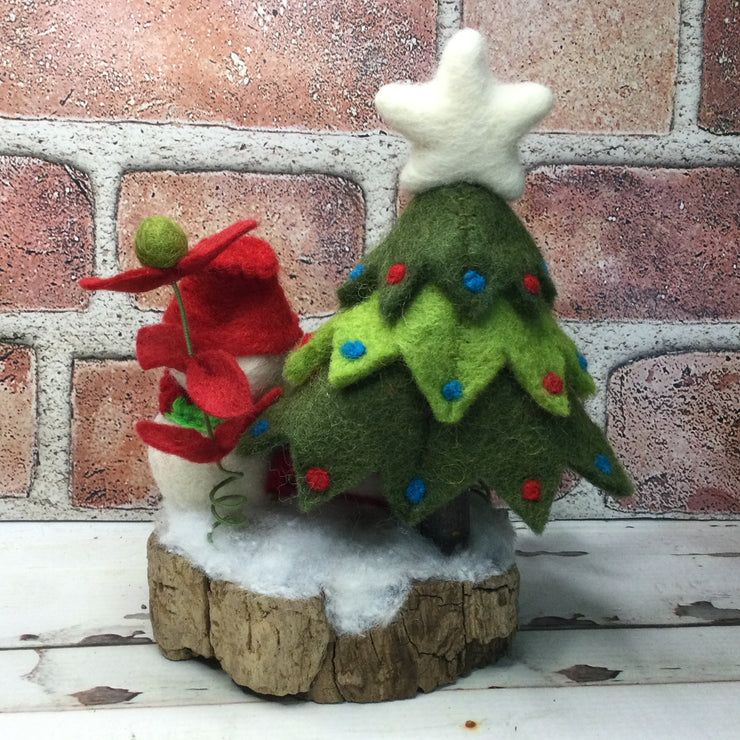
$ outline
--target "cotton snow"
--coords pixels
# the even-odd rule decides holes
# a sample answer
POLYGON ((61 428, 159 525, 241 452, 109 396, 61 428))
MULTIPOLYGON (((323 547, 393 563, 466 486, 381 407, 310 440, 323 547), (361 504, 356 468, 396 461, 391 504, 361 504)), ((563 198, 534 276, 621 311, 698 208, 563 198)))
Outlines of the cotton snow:
POLYGON ((471 534, 468 548, 447 557, 416 531, 400 525, 385 512, 337 500, 310 514, 300 513, 292 502, 264 504, 249 510, 249 525, 243 528, 217 527, 210 542, 207 536, 213 527, 210 512, 164 508, 156 529, 160 542, 167 550, 184 556, 211 579, 231 581, 247 591, 294 599, 323 596, 327 618, 337 633, 361 633, 376 625, 388 625, 401 608, 414 582, 432 579, 479 582, 488 577, 506 572, 514 563, 514 534, 506 511, 492 508, 487 502, 471 496, 471 534))

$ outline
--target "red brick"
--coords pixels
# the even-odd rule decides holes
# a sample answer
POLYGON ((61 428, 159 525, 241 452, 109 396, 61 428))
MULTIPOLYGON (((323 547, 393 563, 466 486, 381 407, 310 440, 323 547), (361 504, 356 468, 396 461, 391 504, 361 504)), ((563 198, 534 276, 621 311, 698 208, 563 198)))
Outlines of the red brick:
POLYGON ((699 125, 717 134, 740 133, 740 6, 736 0, 706 0, 704 16, 702 75, 702 88, 699 112, 699 125))
POLYGON ((618 369, 610 379, 608 393, 609 434, 616 450, 633 477, 637 495, 620 503, 609 501, 610 506, 630 509, 637 512, 740 513, 740 421, 740 352, 675 354, 640 360, 618 369))
POLYGON ((541 126, 546 130, 664 132, 669 130, 672 117, 678 31, 677 0, 656 0, 646 3, 641 0, 618 0, 602 3, 591 0, 496 2, 488 0, 464 0, 464 24, 479 29, 489 40, 492 68, 501 79, 508 81, 533 80, 550 86, 556 98, 553 111, 541 126))
POLYGON ((737 205, 740 201, 740 168, 703 168, 683 170, 569 166, 543 169, 529 176, 524 198, 515 206, 545 255, 560 295, 555 307, 561 317, 589 319, 740 319, 740 282, 737 245, 740 241, 740 221, 737 217, 737 205))
POLYGON ((380 84, 398 79, 428 77, 434 67, 436 3, 431 0, 402 0, 381 4, 371 0, 266 0, 260 3, 203 2, 155 3, 144 0, 78 0, 72 4, 45 1, 16 4, 5 10, 0 33, 0 111, 3 115, 214 122, 253 127, 298 127, 351 130, 375 128, 378 124, 371 101, 380 84))
MULTIPOLYGON (((138 265, 133 250, 134 235, 140 221, 153 214, 166 215, 176 219, 190 236, 191 244, 239 219, 255 218, 261 225, 252 233, 269 242, 277 252, 281 265, 281 282, 294 309, 303 316, 324 314, 336 309, 335 289, 361 255, 364 238, 364 203, 360 189, 346 180, 321 175, 291 176, 258 175, 231 172, 201 173, 144 172, 129 174, 123 178, 118 211, 120 265, 125 269, 138 265)), ((171 296, 168 288, 139 297, 139 306, 162 308, 171 296)))
POLYGON ((72 396, 73 408, 72 431, 72 503, 77 506, 92 507, 149 508, 157 503, 156 486, 149 472, 146 449, 135 433, 134 426, 136 420, 153 417, 157 412, 158 372, 143 372, 133 360, 78 360, 74 363, 72 396))
POLYGON ((0 343, 0 496, 26 496, 30 487, 35 458, 35 408, 36 398, 35 357, 32 349, 18 345, 0 343))
POLYGON ((0 281, 0 311, 30 310, 81 309, 87 306, 88 297, 76 284, 77 280, 90 272, 92 247, 92 205, 87 177, 71 168, 32 158, 0 157, 0 281))

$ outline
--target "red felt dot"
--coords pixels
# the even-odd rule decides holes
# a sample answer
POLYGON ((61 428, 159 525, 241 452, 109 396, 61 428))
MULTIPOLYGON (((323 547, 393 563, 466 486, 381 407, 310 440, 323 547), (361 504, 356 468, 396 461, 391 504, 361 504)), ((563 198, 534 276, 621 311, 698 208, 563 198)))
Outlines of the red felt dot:
POLYGON ((526 501, 536 501, 540 499, 541 495, 541 486, 538 480, 528 479, 522 486, 522 499, 526 501))
POLYGON ((386 275, 386 282, 391 285, 399 283, 405 277, 406 269, 406 265, 402 263, 396 263, 389 268, 386 275))
POLYGON ((524 276, 523 281, 523 286, 525 290, 532 294, 538 294, 540 291, 540 284, 538 278, 534 275, 529 273, 524 276))
POLYGON ((308 343, 311 339, 314 333, 310 332, 306 332, 301 338, 298 346, 301 347, 308 343))
POLYGON ((304 475, 306 482, 310 489, 319 492, 326 490, 329 486, 331 481, 328 473, 324 468, 315 467, 306 471, 305 476, 304 475))
POLYGON ((555 373, 551 372, 546 375, 543 380, 543 386, 548 393, 555 395, 562 393, 564 385, 562 379, 555 373))

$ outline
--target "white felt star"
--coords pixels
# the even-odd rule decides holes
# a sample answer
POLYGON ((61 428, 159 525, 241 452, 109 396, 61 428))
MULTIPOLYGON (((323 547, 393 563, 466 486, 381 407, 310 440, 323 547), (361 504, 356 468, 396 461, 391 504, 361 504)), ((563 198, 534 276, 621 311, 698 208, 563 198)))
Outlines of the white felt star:
POLYGON ((375 104, 382 118, 411 142, 411 154, 399 177, 400 187, 411 192, 420 192, 437 186, 465 181, 485 185, 506 200, 516 199, 523 193, 524 173, 517 147, 518 140, 550 111, 553 96, 547 87, 531 82, 505 84, 497 81, 489 70, 485 40, 476 30, 462 29, 451 38, 442 55, 437 72, 431 81, 421 84, 395 83, 383 86, 376 95, 375 104))

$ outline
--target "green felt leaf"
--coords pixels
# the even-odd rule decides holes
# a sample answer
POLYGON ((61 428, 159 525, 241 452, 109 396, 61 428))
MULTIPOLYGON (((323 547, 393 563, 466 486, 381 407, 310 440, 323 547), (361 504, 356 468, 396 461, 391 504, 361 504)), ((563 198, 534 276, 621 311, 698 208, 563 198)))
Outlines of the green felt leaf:
MULTIPOLYGON (((396 490, 412 478, 422 451, 428 412, 407 372, 397 362, 383 372, 346 388, 339 389, 330 386, 324 370, 284 400, 282 414, 298 485, 300 507, 307 511, 356 486, 372 473, 379 473, 385 483, 396 490), (306 472, 313 468, 320 468, 327 471, 331 484, 323 491, 312 490, 306 480, 306 472)), ((281 423, 272 415, 272 423, 281 423)))
POLYGON ((595 384, 593 378, 581 365, 579 361, 580 354, 573 340, 561 331, 559 337, 565 362, 565 372, 566 382, 572 391, 580 397, 584 397, 592 395, 595 391, 595 384))
POLYGON ((482 187, 466 183, 434 189, 418 195, 409 203, 385 240, 363 258, 364 269, 360 277, 347 280, 338 291, 342 307, 347 307, 366 299, 372 290, 378 290, 381 314, 394 323, 414 301, 418 292, 428 285, 433 285, 449 298, 460 318, 472 321, 482 320, 501 296, 505 296, 516 309, 528 315, 550 309, 555 296, 555 289, 544 267, 539 250, 518 217, 502 199, 482 187), (398 283, 387 283, 386 276, 394 264, 406 265, 406 276, 398 283), (536 276, 540 289, 536 295, 524 290, 522 280, 527 273, 536 276), (471 290, 464 278, 471 271, 481 276, 484 286, 471 290))
POLYGON ((506 290, 502 291, 502 295, 518 313, 525 317, 532 317, 552 308, 556 294, 555 289, 541 262, 538 264, 530 264, 526 270, 525 275, 534 277, 538 286, 537 292, 533 292, 525 287, 524 277, 519 277, 511 282, 506 290))
POLYGON ((626 497, 635 493, 629 476, 619 461, 602 431, 592 422, 581 405, 576 404, 569 418, 561 421, 562 433, 578 440, 578 443, 566 449, 566 461, 568 466, 598 487, 617 497, 626 497))
POLYGON ((377 292, 368 299, 334 318, 333 346, 329 370, 329 382, 336 387, 342 387, 353 383, 377 370, 399 356, 399 350, 395 340, 393 328, 386 324, 379 314, 377 292))
POLYGON ((545 527, 563 470, 570 467, 614 496, 626 496, 633 490, 600 429, 593 424, 574 395, 570 398, 571 414, 565 418, 549 414, 522 390, 511 372, 504 368, 474 403, 460 424, 440 423, 434 418, 404 364, 397 362, 353 385, 342 389, 330 386, 325 368, 266 411, 257 421, 269 420, 269 431, 253 439, 248 429, 239 446, 241 454, 252 454, 288 442, 296 471, 301 508, 311 510, 375 473, 379 475, 394 515, 407 524, 417 524, 478 480, 484 479, 535 532, 545 527), (325 491, 313 491, 306 481, 306 471, 316 467, 326 470, 331 482, 325 491), (406 496, 409 485, 414 479, 424 482, 424 496, 415 504, 406 496), (540 495, 537 501, 524 500, 522 493, 527 480, 538 482, 540 495), (599 468, 610 467, 608 474, 599 468))
MULTIPOLYGON (((457 422, 504 365, 511 368, 520 384, 543 408, 556 415, 566 415, 569 409, 567 389, 566 363, 570 366, 580 389, 588 386, 578 365, 575 347, 549 314, 541 314, 533 320, 525 321, 504 301, 499 301, 483 323, 461 324, 453 307, 440 291, 428 286, 418 296, 401 321, 385 332, 384 347, 386 360, 395 356, 390 334, 395 337, 395 344, 432 409, 437 420, 450 423, 457 422), (543 382, 550 373, 563 380, 563 390, 557 393, 548 392, 543 382), (451 382, 459 386, 449 392, 451 382)), ((361 326, 356 328, 356 336, 362 336, 361 326)))
POLYGON ((439 290, 427 286, 395 326, 397 343, 405 361, 431 408, 437 420, 449 423, 459 421, 477 396, 497 373, 506 360, 506 354, 489 322, 496 315, 491 313, 487 324, 460 326, 454 307, 439 290), (451 384, 459 384, 459 397, 449 389, 451 384))
POLYGON ((315 370, 328 360, 331 355, 334 326, 331 322, 327 322, 317 329, 307 342, 297 349, 287 355, 283 371, 284 378, 294 384, 300 384, 306 381, 315 370))
POLYGON ((511 373, 505 369, 479 398, 466 416, 464 422, 456 425, 437 425, 432 429, 427 442, 425 461, 426 474, 431 488, 456 486, 463 488, 481 479, 487 482, 531 528, 538 532, 545 525, 565 465, 562 447, 567 442, 563 439, 555 441, 550 431, 554 418, 522 393, 511 373), (540 498, 536 501, 524 501, 521 488, 528 480, 536 480, 540 486, 540 498))
POLYGON ((513 312, 501 322, 501 331, 507 334, 506 341, 509 364, 517 380, 538 404, 551 413, 562 416, 569 414, 569 407, 565 373, 566 362, 561 341, 561 330, 549 314, 541 314, 534 321, 524 322, 513 312), (563 389, 559 392, 549 392, 545 385, 545 379, 552 374, 563 381, 563 389))
POLYGON ((378 277, 378 268, 377 263, 379 254, 376 250, 367 254, 355 269, 358 274, 350 277, 338 288, 337 293, 341 308, 347 308, 367 299, 376 290, 378 277))
MULTIPOLYGON (((170 411, 163 414, 167 419, 182 427, 194 429, 202 434, 206 434, 207 429, 204 417, 204 412, 196 405, 188 402, 185 397, 181 396, 174 400, 170 411)), ((213 429, 224 420, 209 415, 209 420, 213 429)))
POLYGON ((422 466, 429 489, 443 488, 448 496, 452 488, 462 489, 480 479, 485 480, 534 531, 541 531, 545 525, 564 470, 570 467, 614 496, 629 496, 632 491, 629 481, 619 466, 602 432, 588 417, 575 395, 569 400, 573 413, 566 417, 552 416, 521 391, 509 370, 503 370, 470 409, 463 422, 455 425, 432 425, 425 447, 426 452, 422 466), (523 499, 523 487, 527 481, 538 481, 541 496, 535 502, 523 499), (609 475, 602 473, 594 464, 600 454, 613 464, 609 475))
POLYGON ((297 384, 304 382, 322 363, 329 361, 329 382, 336 387, 347 386, 379 370, 402 356, 438 421, 450 423, 458 421, 504 365, 511 369, 524 390, 548 412, 559 415, 568 415, 568 384, 573 383, 575 392, 580 396, 593 391, 593 380, 579 367, 576 348, 548 312, 526 319, 501 298, 482 323, 461 322, 454 307, 439 289, 427 285, 406 311, 402 321, 391 324, 380 313, 377 292, 365 301, 339 313, 320 328, 308 343, 288 357, 284 373, 287 379, 297 384), (545 377, 556 375, 563 383, 561 392, 550 392, 545 384, 545 377), (449 393, 450 384, 459 386, 449 393))

